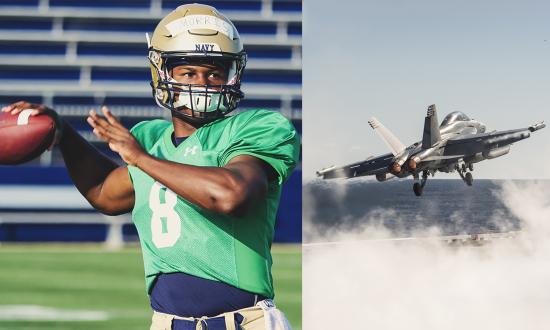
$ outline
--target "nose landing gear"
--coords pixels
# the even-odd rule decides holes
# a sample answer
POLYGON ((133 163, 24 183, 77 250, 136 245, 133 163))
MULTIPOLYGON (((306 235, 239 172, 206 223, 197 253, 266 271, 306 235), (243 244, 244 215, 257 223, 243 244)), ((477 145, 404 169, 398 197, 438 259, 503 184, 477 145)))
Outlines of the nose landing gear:
POLYGON ((472 186, 473 182, 473 177, 471 173, 472 172, 467 172, 467 168, 468 169, 473 172, 473 164, 469 164, 467 167, 466 164, 462 164, 461 168, 460 166, 456 165, 456 169, 461 178, 468 186, 472 186))
POLYGON ((473 182, 473 177, 471 173, 469 172, 467 172, 464 177, 464 181, 468 186, 472 186, 473 182))

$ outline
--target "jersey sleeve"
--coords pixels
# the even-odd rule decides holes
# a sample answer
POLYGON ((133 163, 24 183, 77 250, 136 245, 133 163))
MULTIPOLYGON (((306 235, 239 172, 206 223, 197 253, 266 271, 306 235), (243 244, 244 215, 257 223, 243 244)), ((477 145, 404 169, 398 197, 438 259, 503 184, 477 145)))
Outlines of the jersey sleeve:
POLYGON ((292 124, 283 116, 279 113, 270 111, 252 111, 251 115, 235 124, 233 128, 232 136, 227 148, 221 153, 219 159, 221 166, 225 165, 233 158, 240 155, 250 155, 258 158, 264 161, 273 167, 278 176, 279 185, 285 181, 291 173, 298 161, 300 145, 299 139, 296 131, 292 124))

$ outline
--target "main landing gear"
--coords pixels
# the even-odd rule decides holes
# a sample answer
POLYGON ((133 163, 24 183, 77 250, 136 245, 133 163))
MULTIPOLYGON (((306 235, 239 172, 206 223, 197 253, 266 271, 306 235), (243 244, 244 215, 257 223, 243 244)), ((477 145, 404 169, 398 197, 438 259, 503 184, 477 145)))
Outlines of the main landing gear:
POLYGON ((470 163, 467 167, 466 164, 462 164, 462 166, 456 165, 456 169, 458 173, 462 179, 468 186, 472 186, 473 182, 473 177, 471 173, 472 172, 467 172, 467 170, 473 171, 473 164, 470 163))
POLYGON ((421 196, 422 194, 423 189, 427 181, 428 177, 428 171, 423 171, 422 173, 422 177, 421 182, 415 182, 413 185, 413 190, 416 196, 421 196))

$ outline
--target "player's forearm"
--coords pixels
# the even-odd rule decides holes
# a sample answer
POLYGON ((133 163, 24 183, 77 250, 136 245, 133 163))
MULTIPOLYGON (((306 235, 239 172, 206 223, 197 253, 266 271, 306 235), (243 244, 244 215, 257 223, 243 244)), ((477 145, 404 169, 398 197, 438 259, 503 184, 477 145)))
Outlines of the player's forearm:
POLYGON ((107 176, 119 166, 116 163, 100 152, 83 138, 78 132, 63 120, 64 125, 63 132, 59 145, 61 151, 70 176, 79 192, 95 207, 99 208, 101 187, 107 176))
POLYGON ((252 199, 252 192, 246 184, 240 179, 238 174, 224 167, 206 167, 189 165, 163 160, 144 154, 135 165, 178 195, 187 200, 208 210, 224 214, 241 215, 245 212, 252 199))

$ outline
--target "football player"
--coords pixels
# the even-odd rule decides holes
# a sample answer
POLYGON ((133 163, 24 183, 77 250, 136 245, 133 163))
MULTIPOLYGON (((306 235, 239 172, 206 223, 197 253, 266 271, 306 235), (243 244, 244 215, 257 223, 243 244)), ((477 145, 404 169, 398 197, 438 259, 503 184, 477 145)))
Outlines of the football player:
POLYGON ((119 166, 88 143, 70 126, 44 105, 36 105, 21 101, 2 109, 15 114, 27 108, 36 109, 32 114, 48 113, 56 119, 63 131, 58 142, 70 175, 78 189, 94 208, 106 214, 116 215, 131 211, 141 241, 147 290, 154 313, 151 329, 244 329, 289 329, 287 321, 271 300, 274 296, 271 272, 272 261, 270 251, 282 183, 288 178, 298 161, 299 141, 295 129, 280 113, 263 110, 250 110, 231 116, 224 116, 236 108, 243 95, 239 87, 246 61, 246 57, 239 34, 230 20, 209 6, 192 4, 180 6, 161 20, 150 39, 148 53, 151 68, 153 96, 158 105, 171 111, 172 121, 154 120, 139 123, 129 131, 104 107, 101 115, 91 110, 87 120, 96 135, 106 142, 128 165, 119 166))

